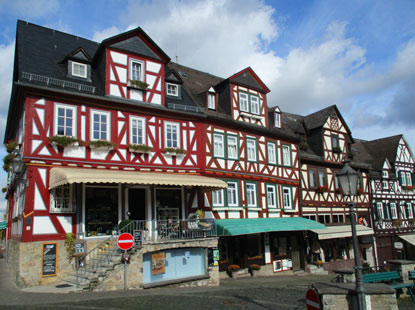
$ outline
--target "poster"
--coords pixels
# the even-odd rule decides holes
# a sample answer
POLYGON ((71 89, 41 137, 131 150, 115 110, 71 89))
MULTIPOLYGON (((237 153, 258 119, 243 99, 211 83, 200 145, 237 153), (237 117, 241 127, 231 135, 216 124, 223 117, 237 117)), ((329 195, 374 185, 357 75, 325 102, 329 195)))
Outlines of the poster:
POLYGON ((164 274, 165 272, 165 252, 159 252, 157 253, 153 253, 152 256, 152 273, 153 275, 158 274, 164 274))
POLYGON ((56 264, 57 260, 57 243, 43 243, 42 246, 42 277, 52 276, 56 276, 57 272, 57 268, 56 264))
POLYGON ((219 265, 219 251, 220 250, 217 249, 213 250, 213 256, 214 264, 212 265, 217 266, 219 265))

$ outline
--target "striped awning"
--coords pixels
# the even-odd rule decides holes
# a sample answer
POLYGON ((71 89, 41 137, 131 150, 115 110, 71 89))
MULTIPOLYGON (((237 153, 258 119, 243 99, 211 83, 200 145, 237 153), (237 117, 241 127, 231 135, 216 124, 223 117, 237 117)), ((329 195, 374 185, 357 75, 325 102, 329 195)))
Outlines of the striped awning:
POLYGON ((218 179, 192 174, 167 173, 159 173, 117 170, 103 169, 81 168, 53 167, 50 172, 50 180, 49 189, 51 189, 65 184, 82 183, 111 183, 134 184, 156 185, 173 186, 199 187, 203 190, 211 190, 227 188, 226 182, 218 179))

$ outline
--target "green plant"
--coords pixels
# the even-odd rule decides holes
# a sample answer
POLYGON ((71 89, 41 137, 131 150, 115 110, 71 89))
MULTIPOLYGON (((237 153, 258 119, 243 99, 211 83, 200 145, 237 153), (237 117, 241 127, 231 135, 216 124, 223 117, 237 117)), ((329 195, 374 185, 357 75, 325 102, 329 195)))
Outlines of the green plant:
POLYGON ((106 140, 92 140, 88 142, 89 147, 94 148, 111 148, 115 147, 115 144, 113 142, 106 140))
POLYGON ((305 142, 300 142, 299 144, 299 148, 302 150, 307 151, 309 147, 307 143, 305 142))
POLYGON ((257 264, 252 264, 249 266, 249 270, 252 270, 250 271, 255 270, 260 270, 261 268, 261 266, 257 264))
POLYGON ((144 144, 128 144, 128 149, 133 152, 145 153, 150 151, 151 149, 152 151, 152 147, 149 146, 144 144))
POLYGON ((199 209, 196 211, 196 215, 200 218, 203 219, 205 217, 204 214, 203 210, 199 209))
POLYGON ((17 150, 18 142, 16 140, 12 140, 5 144, 6 151, 9 153, 12 153, 16 148, 17 150))
POLYGON ((337 146, 338 147, 334 147, 332 150, 333 153, 337 153, 338 154, 342 153, 342 152, 341 148, 337 146))
POLYGON ((68 259, 71 261, 73 257, 74 241, 75 240, 74 235, 73 233, 67 233, 65 237, 65 247, 68 255, 68 259))
POLYGON ((164 148, 162 152, 165 153, 169 153, 182 154, 186 154, 186 150, 179 148, 164 148))
POLYGON ((240 270, 240 266, 235 264, 231 265, 228 266, 228 271, 231 272, 236 272, 240 270))
POLYGON ((49 142, 53 145, 61 146, 62 147, 66 147, 80 142, 80 139, 76 138, 77 137, 58 135, 54 135, 56 136, 49 137, 49 142))
POLYGON ((12 153, 8 153, 3 159, 4 165, 3 163, 3 168, 6 172, 10 171, 12 162, 13 160, 16 156, 16 154, 12 153))
POLYGON ((123 219, 118 225, 118 229, 120 230, 122 229, 132 222, 132 220, 130 219, 123 219))
POLYGON ((336 187, 335 192, 337 195, 342 195, 343 193, 342 189, 341 188, 337 188, 336 187))
POLYGON ((138 80, 129 80, 129 86, 134 87, 145 90, 148 89, 149 85, 148 83, 138 80))

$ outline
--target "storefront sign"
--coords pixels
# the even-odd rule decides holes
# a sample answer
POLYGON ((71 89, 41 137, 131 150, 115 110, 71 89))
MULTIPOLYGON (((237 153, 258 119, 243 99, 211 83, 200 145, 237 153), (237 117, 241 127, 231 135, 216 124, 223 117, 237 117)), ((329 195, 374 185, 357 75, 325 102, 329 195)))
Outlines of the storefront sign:
POLYGON ((134 230, 133 233, 134 243, 134 247, 141 247, 142 245, 142 231, 140 230, 134 230))
POLYGON ((164 274, 165 272, 165 252, 159 252, 157 253, 153 253, 152 256, 152 273, 153 275, 158 274, 164 274))
POLYGON ((57 243, 43 243, 42 246, 42 277, 52 276, 56 276, 57 272, 57 243))
POLYGON ((401 242, 394 242, 394 245, 395 249, 399 249, 399 250, 403 249, 403 243, 401 242))

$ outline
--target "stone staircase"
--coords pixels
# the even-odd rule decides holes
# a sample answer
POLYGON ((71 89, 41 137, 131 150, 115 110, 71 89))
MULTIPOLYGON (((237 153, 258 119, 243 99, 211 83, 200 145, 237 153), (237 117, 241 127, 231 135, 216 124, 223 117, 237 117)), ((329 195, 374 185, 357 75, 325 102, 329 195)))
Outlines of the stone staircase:
POLYGON ((323 275, 327 275, 329 274, 328 271, 327 271, 322 268, 318 268, 317 266, 313 265, 308 265, 307 267, 309 274, 323 275))

